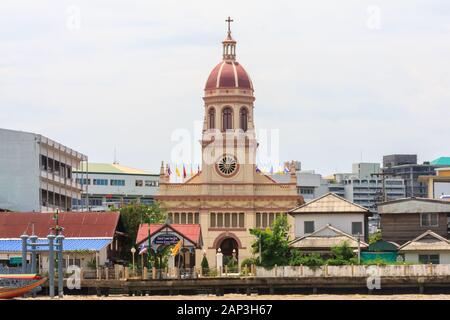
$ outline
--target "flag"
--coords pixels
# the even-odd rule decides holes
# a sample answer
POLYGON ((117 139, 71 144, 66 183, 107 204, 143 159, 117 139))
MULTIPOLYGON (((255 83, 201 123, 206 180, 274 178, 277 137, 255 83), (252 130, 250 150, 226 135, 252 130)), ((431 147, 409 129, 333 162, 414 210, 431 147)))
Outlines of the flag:
POLYGON ((169 164, 167 167, 167 172, 169 176, 171 175, 171 171, 170 166, 169 164))
POLYGON ((274 171, 273 169, 273 165, 272 165, 270 170, 270 174, 273 175, 274 171))
POLYGON ((261 171, 258 167, 257 165, 256 167, 256 171, 257 173, 261 173, 261 171))
POLYGON ((200 171, 200 166, 198 164, 198 172, 197 173, 201 172, 200 171))
POLYGON ((193 175, 192 163, 190 166, 190 176, 194 176, 193 175))
POLYGON ((181 177, 180 170, 179 172, 178 166, 176 166, 176 170, 175 171, 177 176, 180 177, 181 177))
POLYGON ((284 169, 284 173, 287 173, 285 174, 289 173, 289 170, 286 166, 284 169))
POLYGON ((179 241, 174 247, 171 251, 172 255, 172 256, 176 256, 178 253, 181 247, 182 243, 182 242, 180 239, 179 241))
POLYGON ((183 178, 186 178, 187 176, 185 165, 183 163, 183 178))

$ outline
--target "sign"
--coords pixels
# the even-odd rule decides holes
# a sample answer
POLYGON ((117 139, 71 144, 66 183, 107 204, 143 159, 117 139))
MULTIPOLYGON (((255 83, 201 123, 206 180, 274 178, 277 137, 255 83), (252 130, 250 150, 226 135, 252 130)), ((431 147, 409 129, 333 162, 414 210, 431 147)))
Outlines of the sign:
POLYGON ((10 265, 21 265, 22 263, 22 257, 10 257, 9 262, 10 265))
POLYGON ((154 244, 167 245, 172 245, 177 243, 181 240, 175 235, 171 234, 163 234, 156 236, 153 241, 154 244))

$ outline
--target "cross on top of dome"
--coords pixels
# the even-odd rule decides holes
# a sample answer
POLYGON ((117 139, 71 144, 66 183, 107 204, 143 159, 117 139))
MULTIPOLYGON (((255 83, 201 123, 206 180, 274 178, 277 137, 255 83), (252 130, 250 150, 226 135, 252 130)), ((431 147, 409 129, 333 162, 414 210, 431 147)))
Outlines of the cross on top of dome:
POLYGON ((231 24, 234 20, 229 17, 225 21, 228 25, 228 30, 226 39, 222 42, 223 44, 223 60, 228 61, 235 61, 236 55, 235 48, 236 50, 236 41, 232 38, 231 33, 231 24))
POLYGON ((231 22, 234 22, 234 20, 229 17, 228 18, 228 19, 224 21, 228 23, 228 33, 229 37, 231 35, 231 31, 230 26, 231 26, 231 22))

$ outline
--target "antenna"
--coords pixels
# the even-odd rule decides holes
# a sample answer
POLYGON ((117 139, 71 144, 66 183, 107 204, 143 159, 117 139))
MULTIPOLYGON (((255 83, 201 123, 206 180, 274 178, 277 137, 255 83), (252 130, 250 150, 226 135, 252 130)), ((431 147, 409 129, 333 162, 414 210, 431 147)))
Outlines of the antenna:
POLYGON ((114 159, 113 164, 118 164, 117 159, 117 151, 115 146, 114 149, 114 159))

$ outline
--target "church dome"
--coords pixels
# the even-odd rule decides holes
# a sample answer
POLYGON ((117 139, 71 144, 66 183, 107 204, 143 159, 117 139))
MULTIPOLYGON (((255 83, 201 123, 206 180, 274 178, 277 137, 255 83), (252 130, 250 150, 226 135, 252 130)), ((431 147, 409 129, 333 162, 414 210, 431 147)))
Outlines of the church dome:
POLYGON ((248 74, 242 66, 242 65, 235 61, 229 60, 231 61, 224 60, 215 66, 211 72, 209 76, 205 86, 205 90, 215 89, 220 88, 235 88, 248 89, 253 90, 252 83, 248 74))

